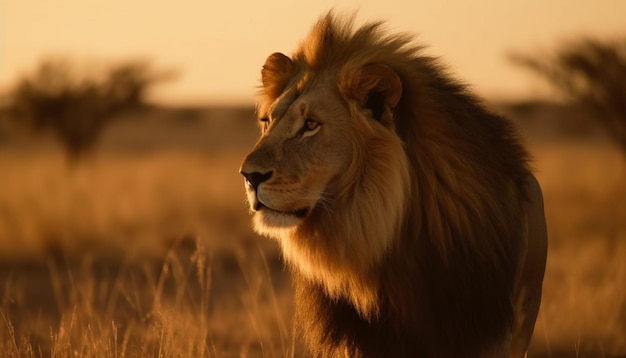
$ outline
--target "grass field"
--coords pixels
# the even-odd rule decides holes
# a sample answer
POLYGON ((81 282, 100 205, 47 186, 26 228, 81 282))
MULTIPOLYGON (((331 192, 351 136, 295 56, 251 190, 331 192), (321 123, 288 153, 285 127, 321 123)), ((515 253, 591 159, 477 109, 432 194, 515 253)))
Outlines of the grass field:
MULTIPOLYGON (((192 114, 180 125, 163 118, 148 122, 124 122, 107 132, 96 153, 85 162, 70 166, 54 143, 31 139, 12 140, 0 147, 0 357, 298 357, 307 355, 292 329, 292 287, 275 244, 252 233, 237 165, 255 137, 255 128, 238 120, 226 122, 203 117, 225 117, 224 113, 192 114)), ((626 160, 613 147, 601 141, 558 140, 529 141, 538 178, 544 191, 550 246, 542 307, 529 357, 614 357, 626 355, 626 160)))

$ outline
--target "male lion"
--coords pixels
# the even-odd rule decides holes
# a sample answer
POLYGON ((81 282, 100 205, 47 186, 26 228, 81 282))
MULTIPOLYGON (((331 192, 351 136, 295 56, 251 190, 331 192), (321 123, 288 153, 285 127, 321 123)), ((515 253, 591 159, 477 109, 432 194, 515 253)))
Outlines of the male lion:
POLYGON ((262 69, 261 103, 258 107, 262 136, 241 166, 256 231, 277 239, 295 280, 296 302, 296 322, 316 357, 524 357, 531 336, 539 307, 546 256, 546 232, 541 191, 528 166, 528 155, 520 144, 514 127, 506 120, 485 110, 480 101, 447 75, 434 58, 422 55, 421 47, 411 45, 411 35, 386 35, 377 21, 354 30, 353 19, 341 19, 330 12, 318 20, 311 33, 291 58, 277 52, 268 57, 262 69))

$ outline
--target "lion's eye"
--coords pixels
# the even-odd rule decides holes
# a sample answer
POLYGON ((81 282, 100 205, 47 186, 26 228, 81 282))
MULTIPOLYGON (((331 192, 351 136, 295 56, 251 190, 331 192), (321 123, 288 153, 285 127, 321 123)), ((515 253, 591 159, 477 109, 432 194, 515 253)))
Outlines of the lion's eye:
POLYGON ((315 135, 319 130, 321 126, 320 123, 314 120, 310 119, 306 119, 300 133, 303 138, 315 135))
POLYGON ((320 127, 320 123, 315 121, 311 119, 307 119, 305 122, 304 127, 303 129, 306 131, 315 131, 320 127))

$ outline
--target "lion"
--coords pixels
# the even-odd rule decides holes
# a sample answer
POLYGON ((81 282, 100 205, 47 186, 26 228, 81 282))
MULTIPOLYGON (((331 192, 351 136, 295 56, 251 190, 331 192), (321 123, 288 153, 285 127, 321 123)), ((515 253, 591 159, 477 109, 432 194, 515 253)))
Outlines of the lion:
POLYGON ((281 53, 270 54, 262 69, 258 109, 261 137, 240 165, 256 232, 276 239, 293 277, 295 289, 295 323, 315 357, 525 357, 540 305, 546 257, 547 238, 541 190, 531 171, 528 156, 512 123, 486 110, 482 102, 463 85, 451 77, 437 59, 423 55, 423 46, 413 44, 411 34, 387 34, 383 22, 370 22, 356 29, 354 16, 337 16, 332 10, 321 17, 291 58, 281 53))

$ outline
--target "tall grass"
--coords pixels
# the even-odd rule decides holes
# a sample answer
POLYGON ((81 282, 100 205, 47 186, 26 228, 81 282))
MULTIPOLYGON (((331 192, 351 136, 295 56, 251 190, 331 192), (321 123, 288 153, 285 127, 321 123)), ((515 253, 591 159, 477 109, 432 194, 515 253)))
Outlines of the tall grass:
POLYGON ((13 271, 6 279, 0 311, 0 356, 7 357, 254 357, 287 357, 293 355, 295 348, 289 317, 291 308, 289 290, 284 288, 286 281, 277 265, 269 264, 260 253, 253 258, 243 251, 231 258, 234 262, 214 262, 198 240, 198 247, 189 251, 190 242, 183 242, 169 250, 161 263, 136 260, 106 261, 93 257, 85 257, 78 260, 58 261, 51 260, 28 273, 13 271), (31 287, 33 273, 41 283, 36 287, 31 287))
POLYGON ((156 153, 136 156, 105 153, 78 167, 68 167, 59 149, 49 148, 44 152, 0 152, 0 167, 5 168, 0 187, 0 315, 0 356, 89 357, 217 357, 244 356, 283 357, 293 355, 295 348, 290 318, 292 306, 290 284, 281 264, 274 242, 256 237, 251 231, 237 167, 239 154, 221 155, 186 152, 156 153))
POLYGON ((603 142, 560 142, 532 146, 537 176, 543 188, 546 214, 548 225, 549 249, 542 304, 533 340, 533 356, 558 357, 605 357, 622 356, 626 354, 626 183, 626 159, 615 147, 603 142))

